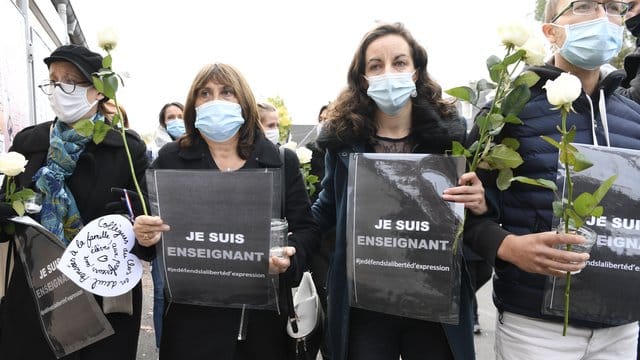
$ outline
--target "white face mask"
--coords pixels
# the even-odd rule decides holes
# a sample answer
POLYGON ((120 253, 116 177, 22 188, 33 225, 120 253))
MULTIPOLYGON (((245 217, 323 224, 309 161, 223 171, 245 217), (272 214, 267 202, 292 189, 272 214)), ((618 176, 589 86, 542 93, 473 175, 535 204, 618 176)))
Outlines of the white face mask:
POLYGON ((52 95, 48 96, 52 110, 53 110, 59 120, 68 124, 74 123, 79 120, 85 115, 98 103, 97 99, 92 103, 88 103, 87 94, 89 87, 76 86, 76 87, 72 94, 65 94, 57 85, 53 91, 52 95))
POLYGON ((265 130, 265 135, 272 143, 277 144, 279 139, 279 129, 277 128, 273 128, 275 129, 269 129, 265 130))

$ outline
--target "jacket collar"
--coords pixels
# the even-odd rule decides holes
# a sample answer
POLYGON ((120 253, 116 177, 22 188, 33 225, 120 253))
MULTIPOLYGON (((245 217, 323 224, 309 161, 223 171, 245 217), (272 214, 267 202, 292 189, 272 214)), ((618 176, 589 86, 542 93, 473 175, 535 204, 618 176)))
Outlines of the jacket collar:
MULTIPOLYGON (((282 163, 280 156, 278 147, 269 141, 262 132, 258 132, 256 135, 254 144, 249 158, 257 161, 260 167, 275 168, 280 167, 282 163)), ((181 148, 178 153, 178 156, 186 160, 196 160, 204 158, 209 150, 206 141, 199 135, 194 145, 187 148, 181 148)))

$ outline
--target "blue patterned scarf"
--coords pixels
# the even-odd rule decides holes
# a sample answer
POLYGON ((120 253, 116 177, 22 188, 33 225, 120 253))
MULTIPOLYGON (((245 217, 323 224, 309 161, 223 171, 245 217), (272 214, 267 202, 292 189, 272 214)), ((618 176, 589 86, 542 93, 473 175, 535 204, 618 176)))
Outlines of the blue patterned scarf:
POLYGON ((42 225, 65 243, 68 244, 83 226, 82 220, 74 198, 65 181, 74 171, 76 164, 86 145, 93 138, 83 136, 71 127, 58 120, 53 127, 50 137, 50 144, 48 152, 46 165, 39 169, 34 176, 37 188, 44 194, 42 208, 40 214, 42 225))

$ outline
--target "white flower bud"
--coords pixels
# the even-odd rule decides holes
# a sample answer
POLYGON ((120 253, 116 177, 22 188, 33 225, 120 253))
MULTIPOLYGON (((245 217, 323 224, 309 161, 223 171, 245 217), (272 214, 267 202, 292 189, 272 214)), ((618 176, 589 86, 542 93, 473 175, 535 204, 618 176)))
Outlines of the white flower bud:
POLYGON ((99 31, 97 35, 98 41, 99 46, 106 51, 111 51, 116 47, 118 40, 117 31, 112 27, 106 27, 99 31))
POLYGON ((530 35, 530 30, 520 22, 511 22, 503 24, 498 27, 498 33, 501 39, 502 43, 506 46, 514 46, 518 47, 523 45, 528 39, 530 35))
POLYGON ((25 171, 25 167, 28 162, 23 155, 17 152, 8 152, 0 154, 0 172, 8 176, 15 176, 25 171))
POLYGON ((297 143, 293 141, 290 141, 281 146, 294 151, 295 151, 297 147, 297 143))
POLYGON ((305 147, 300 147, 295 150, 300 163, 301 164, 305 164, 310 162, 312 157, 312 151, 305 147))
POLYGON ((528 40, 522 45, 521 49, 525 51, 524 59, 525 63, 531 65, 535 66, 539 66, 544 64, 544 59, 546 56, 546 50, 545 45, 543 41, 540 37, 536 36, 530 36, 528 40))
POLYGON ((560 74, 560 76, 554 80, 548 80, 543 87, 547 92, 547 99, 552 105, 560 107, 569 106, 579 97, 582 89, 582 85, 580 79, 573 75, 567 72, 560 74))

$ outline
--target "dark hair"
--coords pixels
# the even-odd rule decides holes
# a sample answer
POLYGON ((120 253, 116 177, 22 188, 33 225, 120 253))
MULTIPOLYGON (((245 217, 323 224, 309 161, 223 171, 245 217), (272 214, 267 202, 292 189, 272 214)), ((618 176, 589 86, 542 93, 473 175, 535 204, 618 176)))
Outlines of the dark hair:
POLYGON ((172 102, 165 104, 161 109, 159 115, 159 123, 162 127, 166 128, 165 117, 166 111, 170 106, 174 106, 177 107, 184 112, 184 105, 178 102, 172 102))
POLYGON ((319 123, 320 121, 320 117, 324 111, 328 109, 330 104, 330 103, 323 105, 320 109, 318 113, 318 117, 317 119, 319 123))
MULTIPOLYGON (((347 87, 343 90, 335 101, 331 103, 331 121, 327 122, 327 133, 333 133, 340 142, 346 143, 358 139, 369 139, 375 134, 377 125, 373 119, 378 106, 367 94, 368 85, 364 77, 366 66, 366 52, 370 44, 381 37, 389 35, 400 35, 409 45, 417 77, 416 84, 417 96, 411 99, 414 108, 432 108, 442 119, 457 113, 452 101, 443 100, 441 87, 431 79, 427 71, 428 56, 425 48, 418 43, 402 23, 382 24, 365 34, 352 59, 347 76, 347 87)), ((430 121, 429 118, 414 116, 412 120, 412 128, 421 127, 422 123, 430 121)))
POLYGON ((223 85, 231 87, 234 92, 242 111, 242 115, 245 121, 243 125, 239 128, 238 154, 241 158, 246 160, 249 156, 255 140, 256 135, 261 131, 257 106, 253 93, 247 82, 241 73, 231 65, 219 63, 205 65, 198 73, 192 83, 185 105, 184 114, 184 118, 186 133, 179 141, 181 147, 188 147, 193 145, 197 142, 201 135, 195 127, 195 121, 196 117, 195 104, 198 92, 211 81, 223 85))

